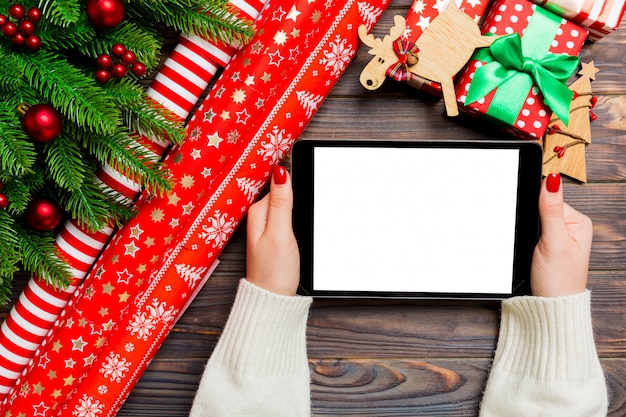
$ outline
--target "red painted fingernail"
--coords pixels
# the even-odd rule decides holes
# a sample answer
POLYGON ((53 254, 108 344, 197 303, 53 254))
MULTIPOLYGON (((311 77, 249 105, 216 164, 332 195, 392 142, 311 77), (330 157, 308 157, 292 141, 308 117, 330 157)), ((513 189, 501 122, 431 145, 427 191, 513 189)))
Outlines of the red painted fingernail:
POLYGON ((279 165, 274 168, 273 174, 274 182, 275 184, 280 185, 285 184, 287 180, 287 173, 286 169, 282 166, 279 165))
POLYGON ((549 192, 554 193, 558 192, 561 182, 561 177, 559 173, 554 173, 548 175, 546 183, 546 187, 549 192))

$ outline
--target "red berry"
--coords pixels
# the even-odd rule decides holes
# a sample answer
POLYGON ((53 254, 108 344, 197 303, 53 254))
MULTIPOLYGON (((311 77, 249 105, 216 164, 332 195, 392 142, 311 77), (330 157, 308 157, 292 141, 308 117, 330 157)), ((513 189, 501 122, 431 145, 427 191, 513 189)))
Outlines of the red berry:
POLYGON ((590 119, 593 121, 597 120, 597 116, 593 111, 589 110, 590 115, 590 119))
POLYGON ((26 48, 30 50, 35 51, 39 49, 41 45, 41 41, 39 37, 36 35, 29 35, 25 40, 25 44, 26 48))
POLYGON ((558 158, 562 158, 564 156, 566 149, 567 148, 562 148, 558 151, 557 156, 558 158))
POLYGON ((141 62, 137 62, 132 65, 131 69, 134 74, 138 77, 143 77, 146 73, 147 70, 145 65, 141 62))
POLYGON ((26 36, 34 34, 36 26, 35 24, 30 21, 26 20, 22 20, 19 24, 19 32, 24 35, 26 36))
POLYGON ((7 22, 8 20, 6 16, 2 14, 0 14, 0 27, 4 26, 7 22))
POLYGON ((18 28, 15 24, 11 22, 7 22, 3 27, 2 25, 2 33, 8 37, 12 37, 13 36, 18 32, 18 28))
POLYGON ((25 37, 20 33, 16 33, 11 39, 12 43, 17 47, 20 47, 24 45, 25 41, 25 37))
POLYGON ((120 79, 124 77, 126 75, 127 71, 126 67, 123 65, 118 63, 113 65, 111 69, 111 73, 112 77, 120 79))
POLYGON ((25 14, 25 10, 23 6, 19 4, 14 4, 9 7, 9 15, 15 19, 19 20, 23 18, 25 14))
POLYGON ((122 56, 121 59, 124 64, 129 65, 134 64, 136 61, 136 55, 134 52, 130 51, 126 51, 122 56))
POLYGON ((98 69, 95 74, 95 77, 97 81, 101 83, 105 83, 110 80, 111 76, 111 73, 106 69, 98 69))
POLYGON ((126 47, 122 44, 118 44, 120 43, 113 45, 112 49, 111 50, 112 53, 115 57, 120 58, 123 56, 126 51, 126 47))
POLYGON ((561 151, 564 148, 560 146, 555 146, 553 150, 553 151, 557 153, 561 151))
POLYGON ((97 56, 97 63, 98 67, 103 68, 110 68, 113 62, 111 55, 105 54, 104 53, 97 56))
POLYGON ((596 106, 598 99, 598 97, 596 96, 592 96, 590 100, 591 108, 594 108, 596 106))
POLYGON ((0 209, 3 209, 7 207, 9 203, 7 196, 4 194, 0 194, 0 209))
POLYGON ((40 9, 36 7, 31 7, 27 12, 27 17, 31 22, 35 23, 39 22, 42 16, 40 9))

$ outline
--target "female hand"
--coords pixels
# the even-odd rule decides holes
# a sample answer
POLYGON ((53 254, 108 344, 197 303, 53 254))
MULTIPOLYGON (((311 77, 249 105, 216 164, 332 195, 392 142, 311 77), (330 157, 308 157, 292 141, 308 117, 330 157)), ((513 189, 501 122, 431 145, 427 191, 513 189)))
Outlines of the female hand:
POLYGON ((570 295, 582 292, 586 289, 590 254, 593 234, 592 223, 589 218, 563 202, 563 195, 560 174, 550 174, 544 181, 542 185, 539 202, 539 209, 542 228, 542 232, 534 253, 531 270, 531 288, 534 296, 553 297, 570 295))
POLYGON ((250 207, 248 214, 247 229, 247 253, 246 258, 247 280, 256 285, 271 292, 282 295, 295 295, 299 284, 300 270, 300 259, 298 247, 292 228, 292 218, 293 196, 290 176, 285 168, 278 165, 274 170, 268 195, 250 207))

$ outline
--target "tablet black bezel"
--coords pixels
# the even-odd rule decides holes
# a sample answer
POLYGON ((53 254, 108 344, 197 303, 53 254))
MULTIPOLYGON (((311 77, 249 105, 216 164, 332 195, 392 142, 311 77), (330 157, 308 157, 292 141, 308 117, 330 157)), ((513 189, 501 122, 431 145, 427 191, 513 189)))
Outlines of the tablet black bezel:
POLYGON ((317 297, 361 298, 444 299, 501 299, 513 296, 530 294, 530 268, 533 252, 538 239, 539 227, 538 199, 542 176, 542 148, 536 143, 531 141, 505 140, 470 140, 458 141, 438 140, 416 141, 366 140, 354 140, 348 139, 336 140, 316 139, 298 141, 293 146, 291 156, 293 186, 294 190, 294 229, 301 252, 301 270, 300 293, 317 297), (313 173, 314 161, 314 152, 315 147, 345 147, 444 148, 509 149, 519 149, 519 161, 514 263, 512 289, 511 294, 477 293, 448 293, 341 291, 313 290, 313 235, 314 177, 313 173))

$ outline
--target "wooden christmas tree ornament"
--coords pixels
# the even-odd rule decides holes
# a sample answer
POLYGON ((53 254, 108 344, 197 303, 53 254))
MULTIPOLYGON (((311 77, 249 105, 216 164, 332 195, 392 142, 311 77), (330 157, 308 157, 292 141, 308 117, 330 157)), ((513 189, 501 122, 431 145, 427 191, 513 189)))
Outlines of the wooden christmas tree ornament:
POLYGON ((459 114, 453 82, 454 77, 468 61, 476 48, 489 46, 498 36, 481 36, 477 23, 466 14, 460 11, 454 1, 450 1, 446 9, 434 19, 412 47, 400 39, 405 29, 405 19, 401 16, 394 16, 394 25, 382 40, 371 35, 363 25, 358 28, 359 36, 363 43, 371 48, 368 53, 375 56, 363 69, 360 76, 360 82, 366 89, 373 90, 379 88, 388 75, 417 87, 421 85, 420 81, 410 76, 410 74, 441 84, 447 116, 455 116, 459 114))
POLYGON ((592 61, 588 63, 582 63, 582 68, 578 74, 582 76, 574 81, 569 87, 574 93, 574 97, 570 105, 570 117, 568 127, 559 119, 554 114, 544 140, 544 158, 543 175, 558 172, 583 182, 587 181, 586 171, 585 148, 587 144, 591 143, 590 116, 590 110, 595 104, 591 88, 591 80, 594 80, 598 70, 592 61))

